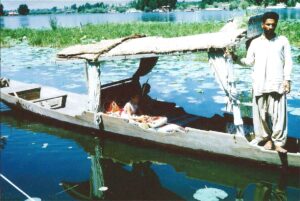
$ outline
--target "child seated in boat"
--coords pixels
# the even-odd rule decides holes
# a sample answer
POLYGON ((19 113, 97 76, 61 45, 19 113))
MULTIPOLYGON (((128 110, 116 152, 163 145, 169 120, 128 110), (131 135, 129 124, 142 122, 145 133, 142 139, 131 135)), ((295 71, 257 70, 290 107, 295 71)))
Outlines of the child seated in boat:
POLYGON ((166 117, 154 116, 143 115, 143 112, 141 111, 139 106, 140 102, 140 98, 141 98, 139 94, 134 94, 131 98, 129 102, 126 103, 124 107, 122 112, 121 117, 133 120, 138 123, 147 124, 148 126, 153 128, 156 127, 160 126, 168 122, 166 117))
POLYGON ((123 109, 121 116, 125 118, 130 118, 138 116, 136 115, 141 115, 141 112, 139 108, 140 96, 139 94, 135 94, 131 96, 130 101, 126 103, 123 109))
POLYGON ((121 115, 122 111, 122 110, 115 101, 112 101, 108 106, 106 110, 106 113, 111 114, 121 115))

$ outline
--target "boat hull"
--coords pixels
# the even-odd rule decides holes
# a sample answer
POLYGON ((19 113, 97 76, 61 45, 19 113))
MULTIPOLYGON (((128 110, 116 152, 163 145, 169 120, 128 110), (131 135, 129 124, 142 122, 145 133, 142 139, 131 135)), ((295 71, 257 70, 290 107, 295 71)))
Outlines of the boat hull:
MULTIPOLYGON (((100 113, 101 121, 98 125, 94 120, 95 114, 84 111, 85 107, 77 106, 83 108, 77 113, 71 112, 66 109, 62 109, 54 110, 50 108, 46 108, 31 101, 14 96, 7 92, 8 90, 1 90, 1 100, 12 108, 12 109, 23 110, 31 114, 38 115, 48 119, 51 119, 66 125, 74 125, 96 131, 96 133, 106 131, 106 135, 120 135, 126 137, 132 137, 157 143, 197 151, 203 151, 215 154, 223 155, 240 159, 244 159, 276 165, 288 165, 292 167, 300 167, 300 153, 279 154, 272 150, 264 150, 262 147, 250 145, 247 139, 243 136, 213 131, 200 130, 195 128, 185 127, 185 132, 180 132, 164 133, 149 129, 142 128, 135 124, 129 123, 129 120, 100 113)), ((66 107, 72 106, 72 100, 75 104, 75 98, 82 100, 86 99, 84 95, 76 94, 48 87, 41 87, 49 91, 54 91, 66 94, 68 95, 67 103, 66 107), (71 102, 69 106, 68 101, 71 102)), ((24 85, 30 85, 23 83, 17 83, 24 85)))

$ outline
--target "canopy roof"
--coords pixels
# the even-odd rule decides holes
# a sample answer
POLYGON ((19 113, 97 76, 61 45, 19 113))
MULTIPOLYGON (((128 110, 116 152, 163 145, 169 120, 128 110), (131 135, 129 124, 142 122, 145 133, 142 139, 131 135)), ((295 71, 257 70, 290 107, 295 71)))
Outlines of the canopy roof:
POLYGON ((149 55, 153 56, 156 55, 172 53, 191 52, 205 50, 212 48, 223 48, 233 46, 240 38, 244 36, 246 29, 240 29, 235 20, 233 20, 225 25, 219 32, 211 33, 207 33, 195 35, 169 38, 157 37, 149 37, 138 35, 131 36, 124 38, 120 38, 108 40, 103 40, 95 44, 79 45, 72 46, 64 49, 57 54, 57 58, 70 59, 84 59, 92 61, 103 60, 108 60, 117 57, 121 57, 149 55))

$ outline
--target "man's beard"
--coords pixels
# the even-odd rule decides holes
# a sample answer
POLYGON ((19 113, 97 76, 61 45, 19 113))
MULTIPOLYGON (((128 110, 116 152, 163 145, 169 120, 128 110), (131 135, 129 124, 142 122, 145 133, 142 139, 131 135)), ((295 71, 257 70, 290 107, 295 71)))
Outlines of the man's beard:
POLYGON ((264 34, 268 36, 272 36, 275 35, 275 32, 272 30, 264 30, 264 34))

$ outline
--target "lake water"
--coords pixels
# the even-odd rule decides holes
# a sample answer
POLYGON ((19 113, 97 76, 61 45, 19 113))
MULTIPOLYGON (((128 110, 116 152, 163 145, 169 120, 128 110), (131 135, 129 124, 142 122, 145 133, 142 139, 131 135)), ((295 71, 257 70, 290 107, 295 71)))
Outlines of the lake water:
MULTIPOLYGON (((193 195, 198 189, 209 188, 217 188, 228 194, 227 201, 242 197, 244 201, 260 200, 264 190, 268 189, 278 196, 282 196, 292 201, 298 201, 300 197, 300 189, 299 172, 284 172, 275 167, 271 169, 262 164, 258 165, 222 160, 199 154, 195 155, 164 149, 142 143, 135 143, 130 140, 114 140, 99 136, 94 136, 85 131, 68 130, 12 111, 1 104, 2 108, 0 126, 1 136, 7 137, 7 142, 1 150, 1 172, 31 196, 39 197, 43 200, 89 200, 102 199, 141 200, 145 199, 158 200, 194 200, 193 195), (103 186, 108 187, 107 191, 98 190, 103 186)), ((189 113, 210 117, 216 114, 223 115, 224 103, 224 94, 214 80, 214 76, 207 63, 199 62, 199 54, 189 54, 181 56, 163 56, 151 73, 143 78, 142 83, 148 79, 151 86, 151 97, 173 102, 182 107, 189 113)), ((59 49, 30 47, 25 42, 14 47, 1 49, 1 76, 30 83, 37 83, 79 93, 87 93, 84 77, 84 63, 80 61, 56 61, 55 54, 59 49)), ((295 64, 293 71, 293 91, 288 97, 289 136, 300 138, 299 130, 300 120, 300 64, 295 64)), ((138 60, 128 61, 106 62, 102 67, 102 84, 129 77, 137 70, 138 60)), ((238 87, 243 94, 249 97, 251 89, 251 69, 236 65, 236 74, 238 87)), ((26 200, 23 196, 0 178, 1 200, 26 200)), ((299 49, 293 49, 293 56, 300 55, 299 49)), ((248 115, 247 108, 243 108, 244 114, 248 115)))
MULTIPOLYGON (((174 22, 192 22, 215 21, 225 21, 236 16, 241 16, 245 14, 245 11, 210 11, 202 10, 204 11, 190 12, 180 12, 158 13, 119 13, 97 14, 69 14, 47 15, 41 15, 33 16, 35 15, 23 16, 10 16, 0 17, 0 27, 11 28, 29 27, 30 28, 51 28, 49 23, 51 18, 55 18, 57 21, 59 26, 67 27, 71 27, 78 26, 86 24, 115 23, 135 22, 142 21, 151 21, 174 22)), ((279 9, 273 10, 280 14, 281 19, 288 19, 292 20, 296 19, 300 19, 300 9, 288 8, 290 9, 279 9)), ((264 11, 247 11, 254 13, 260 13, 264 11)))

